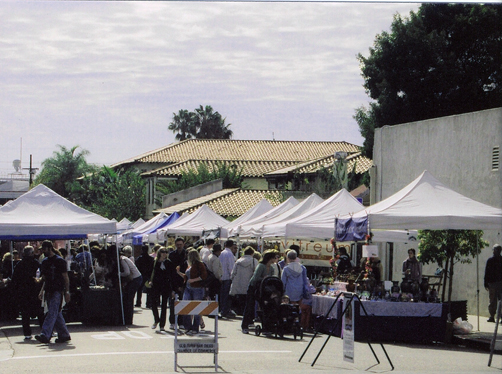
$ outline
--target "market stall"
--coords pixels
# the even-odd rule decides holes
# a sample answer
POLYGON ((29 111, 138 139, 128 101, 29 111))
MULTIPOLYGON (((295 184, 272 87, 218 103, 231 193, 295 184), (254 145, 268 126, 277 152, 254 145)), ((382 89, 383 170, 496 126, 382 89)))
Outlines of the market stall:
MULTIPOLYGON (((38 185, 15 200, 11 201, 0 208, 0 240, 21 241, 55 240, 60 239, 86 239, 89 233, 116 234, 116 223, 77 206, 59 195, 44 185, 38 185)), ((85 292, 92 293, 92 290, 83 290, 74 284, 69 289, 73 292, 72 300, 67 308, 68 313, 71 319, 76 318, 86 313, 81 302, 85 292), (78 310, 69 310, 73 308, 78 310)), ((96 305, 94 302, 87 305, 96 305)), ((120 310, 120 302, 117 306, 120 310)), ((114 291, 119 294, 119 290, 114 291)))
POLYGON ((159 242, 163 242, 167 240, 168 236, 192 236, 201 237, 203 230, 211 230, 220 228, 228 224, 227 220, 217 214, 211 209, 207 205, 203 205, 193 213, 183 218, 168 226, 157 231, 157 239, 159 242))
MULTIPOLYGON (((473 200, 454 191, 440 182, 425 170, 419 177, 399 191, 387 198, 354 214, 337 218, 335 224, 335 236, 337 241, 364 241, 369 233, 376 229, 385 230, 406 229, 453 230, 486 230, 490 229, 499 230, 502 226, 502 210, 473 200)), ((413 331, 419 331, 425 327, 427 318, 433 318, 428 315, 396 316, 402 318, 409 318, 408 322, 413 325, 413 331)), ((362 326, 367 332, 370 325, 363 322, 362 326)), ((386 316, 375 317, 375 318, 389 318, 388 322, 390 325, 392 317, 386 316)), ((444 326, 435 325, 435 329, 444 330, 444 326)), ((446 324, 446 320, 444 317, 440 322, 446 324)), ((479 317, 479 304, 478 306, 478 319, 479 317)), ((387 322, 383 319, 379 322, 387 322)))

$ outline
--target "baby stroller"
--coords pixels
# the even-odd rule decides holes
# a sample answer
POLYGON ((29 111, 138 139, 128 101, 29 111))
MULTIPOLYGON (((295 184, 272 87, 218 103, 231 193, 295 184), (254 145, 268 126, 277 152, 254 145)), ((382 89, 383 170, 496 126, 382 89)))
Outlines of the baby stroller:
POLYGON ((277 337, 283 338, 285 334, 293 334, 295 341, 298 336, 301 340, 303 337, 303 332, 300 323, 300 314, 298 305, 286 304, 281 304, 281 300, 284 292, 284 287, 282 281, 276 277, 270 276, 263 279, 256 291, 256 296, 259 306, 257 314, 262 324, 255 327, 255 335, 260 337, 260 334, 267 335, 273 334, 277 337))

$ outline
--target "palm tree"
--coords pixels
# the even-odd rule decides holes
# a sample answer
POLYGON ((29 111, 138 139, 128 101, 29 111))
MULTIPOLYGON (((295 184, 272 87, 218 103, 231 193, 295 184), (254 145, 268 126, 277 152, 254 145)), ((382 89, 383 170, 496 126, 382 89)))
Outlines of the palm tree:
POLYGON ((213 108, 210 106, 203 107, 201 104, 194 112, 189 112, 186 110, 181 110, 177 113, 179 114, 173 113, 173 119, 168 128, 170 130, 176 133, 176 140, 182 140, 194 138, 203 139, 230 139, 234 133, 229 128, 232 124, 225 124, 226 118, 222 118, 221 114, 217 112, 213 112, 213 108))
POLYGON ((222 118, 221 114, 218 112, 213 112, 213 108, 210 106, 203 107, 201 104, 200 107, 195 110, 195 115, 197 119, 198 125, 198 131, 196 137, 200 139, 230 139, 234 133, 229 128, 232 124, 225 125, 226 118, 222 118))
POLYGON ((64 146, 58 145, 60 151, 54 151, 53 156, 47 159, 42 162, 42 170, 34 181, 34 185, 43 184, 50 188, 65 198, 71 198, 73 192, 77 191, 80 187, 77 178, 81 177, 88 173, 94 172, 96 167, 87 163, 86 157, 90 152, 83 149, 77 153, 78 145, 69 149, 64 146))
POLYGON ((177 132, 175 139, 181 141, 186 139, 195 138, 196 130, 194 126, 193 114, 187 110, 179 110, 178 114, 173 113, 173 119, 167 128, 175 133, 177 132))

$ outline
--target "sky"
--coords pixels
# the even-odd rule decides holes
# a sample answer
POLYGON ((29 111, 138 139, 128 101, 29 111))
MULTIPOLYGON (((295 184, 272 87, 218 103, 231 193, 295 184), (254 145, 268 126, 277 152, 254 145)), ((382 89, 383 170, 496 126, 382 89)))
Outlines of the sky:
POLYGON ((22 168, 27 168, 32 154, 34 167, 38 167, 62 145, 68 148, 78 146, 90 152, 86 160, 99 165, 110 165, 175 142, 175 134, 167 129, 175 113, 182 109, 192 111, 200 106, 210 105, 223 116, 233 132, 233 139, 254 140, 274 140, 343 141, 362 146, 363 140, 353 116, 356 108, 369 105, 370 99, 365 92, 357 53, 367 56, 377 34, 388 30, 396 12, 405 17, 420 6, 415 3, 244 2, 59 2, 8 2, 0 1, 0 177, 14 173, 13 160, 22 158, 22 168))

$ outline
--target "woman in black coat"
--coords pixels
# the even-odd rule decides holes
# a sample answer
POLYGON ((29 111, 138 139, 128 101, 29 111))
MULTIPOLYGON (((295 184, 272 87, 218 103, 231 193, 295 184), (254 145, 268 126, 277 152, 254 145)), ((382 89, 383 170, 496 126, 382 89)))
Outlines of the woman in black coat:
MULTIPOLYGON (((157 251, 157 256, 155 260, 153 272, 151 278, 152 310, 154 318, 154 323, 151 328, 154 329, 159 325, 159 332, 165 332, 165 328, 168 302, 170 297, 174 297, 174 292, 172 286, 172 280, 174 276, 177 276, 175 267, 168 258, 166 248, 162 247, 157 251), (159 305, 161 309, 160 318, 158 309, 159 305)), ((174 328, 173 324, 170 328, 174 328)))

